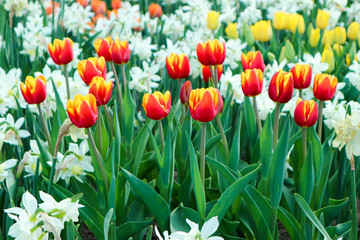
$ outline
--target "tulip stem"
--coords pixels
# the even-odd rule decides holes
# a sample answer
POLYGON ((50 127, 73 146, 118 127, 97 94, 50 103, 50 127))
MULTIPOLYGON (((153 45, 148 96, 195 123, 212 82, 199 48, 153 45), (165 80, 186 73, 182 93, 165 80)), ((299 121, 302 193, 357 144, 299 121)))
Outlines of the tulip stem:
POLYGON ((125 71, 125 64, 121 64, 120 67, 121 65, 122 79, 124 90, 125 91, 127 83, 125 71))
POLYGON ((215 65, 214 68, 214 72, 215 78, 213 80, 215 88, 218 88, 218 76, 217 65, 215 65))
POLYGON ((227 140, 225 134, 220 118, 218 114, 217 114, 215 118, 220 132, 223 144, 225 150, 226 158, 226 163, 228 163, 229 159, 229 149, 227 140))
POLYGON ((302 89, 299 89, 299 98, 302 98, 302 89))
POLYGON ((256 98, 254 95, 253 100, 253 106, 255 114, 257 124, 258 128, 258 130, 259 136, 261 134, 262 130, 261 120, 260 119, 257 105, 256 98))
POLYGON ((200 174, 203 187, 205 188, 205 153, 206 135, 206 123, 204 123, 202 124, 201 137, 201 147, 200 152, 201 150, 200 167, 200 174))
POLYGON ((274 124, 273 142, 273 148, 274 150, 277 143, 278 137, 278 129, 280 113, 280 107, 281 107, 280 103, 276 103, 275 113, 274 124))
POLYGON ((318 128, 318 136, 321 142, 322 129, 323 113, 322 114, 323 110, 323 104, 324 102, 320 100, 319 105, 319 113, 318 128))
POLYGON ((47 125, 45 121, 44 116, 42 112, 40 104, 37 104, 37 106, 42 127, 43 129, 44 135, 48 143, 50 153, 53 154, 53 146, 51 140, 51 139, 47 125))
POLYGON ((162 124, 161 120, 158 121, 159 128, 159 132, 161 143, 162 149, 166 148, 165 147, 164 136, 162 124))
POLYGON ((120 118, 121 120, 124 112, 123 111, 123 105, 122 94, 119 81, 115 67, 115 64, 112 62, 110 62, 111 67, 114 74, 115 82, 115 83, 117 90, 120 106, 120 118))
POLYGON ((303 150, 302 148, 303 152, 303 159, 305 163, 307 152, 307 129, 308 128, 304 127, 302 129, 302 138, 303 150))
POLYGON ((64 65, 63 67, 63 71, 65 76, 66 82, 67 98, 69 100, 71 98, 70 93, 69 79, 67 69, 67 65, 64 65))
POLYGON ((357 212, 356 193, 356 180, 355 163, 354 156, 352 156, 350 160, 351 170, 351 190, 352 208, 352 239, 358 239, 357 234, 357 212))
POLYGON ((114 132, 113 119, 111 116, 107 106, 105 104, 104 106, 105 114, 106 114, 110 127, 110 128, 112 135, 113 136, 114 136, 114 132))
POLYGON ((102 175, 102 179, 103 178, 106 191, 107 194, 109 191, 108 179, 106 173, 103 163, 101 160, 99 153, 96 146, 90 130, 88 127, 86 130, 91 147, 95 155, 95 157, 99 166, 102 175))

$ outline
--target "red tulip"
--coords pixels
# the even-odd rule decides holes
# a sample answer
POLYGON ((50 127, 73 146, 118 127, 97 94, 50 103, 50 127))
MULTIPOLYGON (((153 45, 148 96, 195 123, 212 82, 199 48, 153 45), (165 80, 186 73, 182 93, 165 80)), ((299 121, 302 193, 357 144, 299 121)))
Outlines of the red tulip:
POLYGON ((248 96, 249 97, 253 97, 258 95, 262 92, 263 84, 263 75, 261 70, 259 69, 246 69, 245 72, 241 72, 241 82, 242 88, 244 95, 248 96))
POLYGON ((299 101, 302 99, 299 99, 298 103, 295 109, 294 115, 294 119, 297 124, 301 127, 309 127, 313 126, 316 122, 318 117, 318 107, 317 103, 313 100, 307 101, 309 100, 305 100, 299 101))
POLYGON ((23 96, 26 102, 30 104, 39 104, 43 102, 46 98, 46 80, 44 76, 41 75, 35 78, 34 78, 30 76, 27 76, 25 80, 25 84, 23 83, 20 84, 20 88, 23 96))
POLYGON ((196 89, 192 90, 190 94, 189 101, 189 109, 190 113, 194 120, 202 122, 208 122, 213 120, 219 111, 219 107, 222 108, 220 100, 221 97, 218 90, 212 87, 205 89, 206 88, 196 89))
POLYGON ((270 99, 271 99, 275 102, 280 103, 285 103, 289 101, 292 97, 293 93, 293 88, 294 84, 293 81, 292 74, 287 72, 284 72, 281 70, 275 74, 272 78, 270 82, 268 91, 270 99))
POLYGON ((80 76, 85 83, 85 84, 89 85, 94 77, 98 76, 103 78, 106 79, 106 63, 104 57, 96 58, 95 56, 94 58, 90 58, 79 62, 77 67, 80 76))
POLYGON ((113 42, 113 40, 111 36, 109 36, 103 39, 100 38, 95 41, 94 44, 95 49, 99 57, 104 57, 106 61, 112 61, 112 57, 111 55, 110 48, 113 42))
POLYGON ((297 63, 291 70, 291 72, 293 76, 294 84, 294 88, 299 89, 304 89, 310 86, 311 82, 312 74, 312 68, 310 65, 306 64, 299 64, 297 63))
POLYGON ((170 77, 174 79, 179 79, 188 78, 188 77, 190 73, 190 66, 188 57, 183 53, 179 55, 173 53, 169 55, 171 56, 166 57, 166 63, 167 71, 170 77))
POLYGON ((97 101, 97 104, 98 106, 105 105, 108 103, 112 95, 113 86, 113 82, 110 81, 106 83, 105 79, 101 77, 97 77, 97 76, 93 78, 91 83, 90 84, 89 93, 93 94, 95 97, 97 101))
POLYGON ((265 67, 263 57, 260 51, 255 51, 257 52, 251 51, 246 54, 242 53, 241 58, 241 60, 244 71, 247 69, 260 69, 263 73, 265 69, 265 67))
POLYGON ((190 93, 192 90, 192 85, 190 81, 186 81, 183 85, 180 92, 180 99, 182 103, 182 104, 187 105, 188 105, 189 101, 190 93))
POLYGON ((313 93, 315 97, 316 98, 322 101, 331 100, 335 94, 338 81, 336 77, 326 74, 318 73, 320 74, 316 74, 314 80, 313 93))
POLYGON ((128 62, 129 61, 130 55, 129 45, 127 41, 120 41, 117 37, 114 42, 111 45, 110 52, 112 56, 112 59, 115 64, 124 64, 128 62))
POLYGON ((152 18, 156 17, 161 18, 163 12, 161 6, 159 4, 153 3, 149 5, 148 9, 150 17, 152 18))
POLYGON ((152 94, 146 93, 143 98, 143 103, 142 105, 146 113, 146 116, 151 119, 156 120, 160 120, 164 118, 169 114, 171 106, 171 95, 169 91, 168 91, 163 95, 161 92, 157 91, 152 94))
POLYGON ((198 59, 201 64, 206 66, 213 65, 219 65, 223 64, 224 61, 226 56, 226 51, 225 44, 224 42, 220 43, 219 40, 215 39, 216 40, 209 40, 204 43, 199 43, 197 46, 196 51, 198 59))
POLYGON ((67 105, 67 110, 69 117, 73 124, 79 128, 89 128, 95 124, 97 120, 97 110, 96 99, 93 94, 88 94, 84 96, 80 94, 77 94, 73 101, 72 99, 68 100, 67 105))
POLYGON ((55 64, 60 65, 68 64, 69 63, 73 60, 73 42, 70 38, 66 38, 62 41, 58 39, 55 39, 53 44, 49 42, 48 47, 49 53, 51 57, 55 64))

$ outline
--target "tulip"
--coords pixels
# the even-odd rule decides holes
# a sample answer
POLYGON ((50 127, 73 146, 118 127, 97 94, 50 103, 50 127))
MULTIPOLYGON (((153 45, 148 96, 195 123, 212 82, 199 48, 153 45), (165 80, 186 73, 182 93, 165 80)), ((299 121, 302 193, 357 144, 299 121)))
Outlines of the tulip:
POLYGON ((294 85, 292 74, 287 72, 282 72, 284 71, 280 70, 273 76, 269 85, 268 91, 270 99, 271 99, 275 102, 280 103, 286 103, 292 98, 294 85))
POLYGON ((335 39, 334 34, 335 34, 334 30, 325 30, 324 35, 323 33, 322 44, 325 45, 331 45, 333 44, 335 39))
POLYGON ((260 69, 263 73, 265 69, 265 67, 263 57, 260 51, 255 51, 257 52, 251 51, 246 54, 242 53, 241 58, 242 65, 244 70, 249 69, 260 69))
POLYGON ((111 45, 110 51, 112 58, 113 62, 116 64, 120 64, 120 65, 124 64, 128 62, 130 57, 130 53, 128 41, 120 41, 117 37, 114 42, 111 45))
POLYGON ((335 51, 339 57, 340 55, 341 57, 343 50, 343 46, 337 43, 333 45, 333 51, 335 51))
POLYGON ((237 30, 237 23, 229 23, 225 29, 226 36, 230 38, 231 39, 237 39, 239 36, 239 34, 237 30))
POLYGON ((312 75, 312 67, 308 64, 301 64, 297 63, 294 67, 293 66, 290 72, 292 73, 292 74, 294 82, 294 88, 299 89, 304 89, 309 87, 311 83, 312 75))
POLYGON ((303 16, 298 14, 291 14, 288 20, 289 20, 288 27, 289 25, 289 30, 294 34, 297 30, 299 34, 303 34, 305 31, 305 25, 303 16))
POLYGON ((149 5, 148 10, 151 18, 152 18, 156 17, 161 18, 163 10, 162 12, 162 10, 161 6, 157 4, 153 3, 149 5))
POLYGON ((55 39, 53 43, 49 43, 48 46, 49 53, 53 61, 58 65, 62 65, 70 63, 73 59, 73 42, 70 38, 66 38, 62 41, 58 39, 55 39))
POLYGON ((300 98, 294 112, 294 119, 297 124, 301 127, 312 127, 316 123, 318 116, 318 107, 317 103, 313 100, 307 101, 309 100, 301 100, 300 98))
POLYGON ((186 105, 190 104, 189 103, 190 92, 192 91, 192 85, 190 81, 186 81, 183 85, 180 92, 180 99, 182 103, 182 104, 186 105))
POLYGON ((112 0, 111 3, 112 10, 113 9, 117 9, 121 8, 121 0, 112 0))
POLYGON ((85 83, 85 84, 89 85, 94 77, 97 76, 102 77, 106 80, 106 63, 104 57, 97 58, 95 57, 93 58, 88 58, 90 59, 80 61, 77 66, 79 74, 82 79, 85 83))
POLYGON ((347 30, 347 37, 351 40, 357 40, 359 36, 360 30, 360 24, 357 22, 352 22, 349 26, 347 30))
POLYGON ((351 65, 352 61, 354 61, 358 62, 358 58, 356 54, 355 57, 355 59, 351 59, 350 56, 350 54, 346 54, 346 63, 349 67, 351 65))
POLYGON ((195 89, 190 92, 189 103, 189 107, 190 113, 194 120, 202 122, 208 122, 213 120, 217 114, 219 109, 219 102, 220 94, 216 88, 210 87, 211 88, 207 88, 195 89))
POLYGON ((210 11, 207 16, 206 22, 207 20, 207 26, 209 29, 214 31, 215 30, 218 28, 218 25, 220 12, 210 11))
POLYGON ((147 117, 154 120, 160 120, 164 118, 169 114, 171 106, 171 95, 169 91, 168 91, 163 95, 161 92, 157 91, 151 94, 147 93, 146 93, 143 98, 143 103, 142 105, 145 111, 147 117))
POLYGON ((46 98, 46 80, 44 76, 41 75, 35 78, 34 78, 30 76, 27 76, 25 80, 25 84, 23 83, 20 84, 20 89, 24 98, 27 103, 32 104, 39 104, 43 102, 46 98))
POLYGON ((330 13, 327 12, 323 10, 319 9, 318 8, 316 19, 316 26, 321 29, 325 29, 327 26, 329 21, 330 13))
POLYGON ((262 42, 266 42, 271 40, 272 36, 272 31, 271 22, 270 20, 266 21, 264 20, 260 20, 262 21, 259 21, 253 25, 251 27, 252 32, 255 40, 261 41, 262 42))
POLYGON ((335 67, 335 61, 334 54, 330 46, 328 45, 327 44, 323 51, 321 61, 322 62, 328 63, 328 69, 325 71, 329 73, 333 71, 335 67))
POLYGON ((112 95, 113 86, 113 82, 112 81, 106 82, 104 78, 96 76, 96 77, 93 78, 90 84, 89 93, 91 93, 96 98, 97 102, 97 106, 106 105, 109 101, 112 95))
POLYGON ((76 2, 78 2, 84 9, 87 5, 88 7, 89 1, 90 0, 76 0, 76 2))
POLYGON ((111 55, 110 48, 113 42, 113 40, 111 36, 109 36, 103 39, 100 38, 95 41, 94 43, 94 47, 99 57, 104 57, 105 59, 105 61, 112 61, 112 57, 111 55))
POLYGON ((107 9, 107 7, 105 1, 99 0, 92 0, 91 2, 91 6, 92 10, 96 15, 101 14, 102 14, 102 15, 106 13, 107 9))
POLYGON ((336 27, 334 30, 334 41, 339 44, 344 44, 346 41, 346 31, 344 27, 336 27))
POLYGON ((312 47, 315 48, 317 47, 320 37, 320 29, 318 28, 314 29, 311 29, 310 37, 309 38, 309 42, 312 47))
MULTIPOLYGON (((209 83, 210 77, 212 80, 211 68, 210 70, 211 66, 206 66, 202 65, 201 68, 202 66, 202 71, 203 81, 207 83, 208 81, 209 83)), ((223 65, 217 65, 217 81, 220 81, 221 76, 223 72, 223 65)))
POLYGON ((47 15, 48 15, 52 14, 54 5, 55 5, 55 6, 54 13, 56 13, 58 8, 59 6, 60 8, 60 3, 54 2, 56 3, 54 4, 53 0, 52 2, 51 0, 49 6, 45 8, 45 11, 47 15))
POLYGON ((261 70, 259 69, 246 69, 245 72, 241 72, 241 84, 244 95, 248 96, 249 97, 253 97, 258 95, 261 93, 263 86, 263 74, 261 70))
POLYGON ((206 66, 213 65, 220 65, 224 62, 226 54, 225 42, 220 43, 219 40, 215 39, 216 40, 209 40, 204 43, 199 43, 197 46, 196 51, 198 59, 201 64, 206 66))
POLYGON ((337 85, 338 80, 335 76, 331 76, 327 74, 322 74, 320 73, 315 75, 314 82, 313 91, 315 98, 320 99, 318 100, 324 101, 331 100, 333 97, 335 93, 337 85))
POLYGON ((245 38, 245 40, 248 46, 251 47, 254 45, 254 37, 250 26, 244 21, 243 23, 243 27, 242 29, 243 35, 245 38))
POLYGON ((190 66, 188 57, 183 53, 179 55, 175 54, 176 53, 171 53, 170 56, 166 57, 166 65, 167 71, 170 77, 174 79, 181 79, 186 78, 189 76, 190 72, 190 66))
POLYGON ((273 20, 273 25, 274 29, 279 30, 283 30, 288 28, 288 26, 290 14, 287 13, 282 11, 277 11, 279 12, 275 12, 273 20))
POLYGON ((93 94, 88 94, 84 96, 80 94, 77 94, 73 101, 72 99, 68 100, 67 105, 67 110, 69 117, 71 121, 76 127, 81 128, 89 128, 95 124, 97 120, 97 110, 96 99, 93 94))

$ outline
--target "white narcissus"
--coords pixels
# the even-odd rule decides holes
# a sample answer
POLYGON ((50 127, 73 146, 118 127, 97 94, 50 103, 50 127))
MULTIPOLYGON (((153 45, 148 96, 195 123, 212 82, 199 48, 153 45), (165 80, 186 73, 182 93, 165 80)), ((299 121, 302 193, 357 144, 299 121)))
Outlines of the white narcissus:
POLYGON ((1 164, 0 165, 0 182, 2 182, 8 175, 8 170, 16 166, 18 160, 14 159, 10 159, 6 161, 1 164))

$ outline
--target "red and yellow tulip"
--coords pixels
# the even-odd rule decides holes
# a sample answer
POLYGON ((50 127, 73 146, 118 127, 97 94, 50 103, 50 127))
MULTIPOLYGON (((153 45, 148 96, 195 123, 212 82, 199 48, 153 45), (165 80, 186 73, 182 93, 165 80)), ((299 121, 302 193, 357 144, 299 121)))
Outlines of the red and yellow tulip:
POLYGON ((150 17, 152 18, 156 17, 161 18, 163 12, 161 6, 159 4, 153 3, 149 5, 148 9, 150 17))
POLYGON ((117 37, 114 42, 111 45, 110 51, 112 58, 113 62, 116 64, 124 64, 128 62, 130 58, 130 54, 129 45, 128 41, 120 41, 117 37))
POLYGON ((55 64, 60 65, 62 65, 70 63, 73 59, 73 42, 70 38, 66 38, 63 40, 55 39, 53 43, 49 43, 48 46, 49 53, 51 57, 55 64))
POLYGON ((251 51, 250 51, 246 54, 242 53, 241 58, 241 60, 244 71, 247 69, 260 69, 263 73, 265 70, 265 66, 264 62, 263 57, 260 51, 255 51, 257 52, 251 51))
POLYGON ((79 74, 82 79, 85 83, 85 84, 89 85, 94 77, 98 76, 103 78, 106 79, 106 63, 104 57, 97 58, 95 57, 93 58, 88 58, 90 59, 80 61, 77 66, 79 74))
POLYGON ((293 78, 291 73, 280 70, 276 73, 273 76, 269 85, 268 92, 270 99, 278 103, 285 103, 289 101, 292 97, 293 93, 294 83, 293 78))
POLYGON ((188 57, 183 53, 178 55, 179 54, 171 53, 170 56, 166 57, 166 65, 167 71, 170 77, 174 79, 181 79, 186 78, 189 76, 190 72, 190 66, 188 57))
POLYGON ((197 46, 196 51, 198 59, 201 64, 206 66, 213 65, 220 65, 224 62, 226 54, 225 42, 220 43, 220 41, 216 39, 214 40, 209 40, 204 43, 199 43, 197 46))
POLYGON ((311 83, 312 75, 312 68, 310 65, 306 64, 299 64, 297 63, 290 71, 292 74, 294 82, 294 88, 299 89, 304 89, 309 87, 311 83))
POLYGON ((108 103, 112 95, 113 86, 113 82, 109 81, 110 82, 106 82, 104 78, 96 76, 96 77, 93 78, 91 83, 90 84, 89 93, 90 93, 96 97, 97 103, 98 106, 105 105, 108 103))
POLYGON ((309 100, 302 100, 300 98, 294 112, 294 119, 297 124, 301 127, 311 127, 316 123, 318 116, 318 107, 317 103, 313 100, 307 101, 309 100))
POLYGON ((112 58, 110 50, 113 40, 111 36, 109 36, 103 39, 100 38, 95 41, 94 43, 94 47, 99 57, 104 57, 105 59, 105 61, 112 61, 112 58))
POLYGON ((190 113, 194 120, 202 122, 208 122, 213 120, 219 111, 223 107, 222 100, 219 91, 215 88, 211 87, 207 88, 195 89, 191 91, 189 99, 189 109, 190 113))
POLYGON ((187 105, 188 105, 189 101, 190 93, 192 90, 192 85, 190 81, 186 81, 183 85, 180 91, 180 99, 182 103, 182 104, 187 105))
POLYGON ((320 74, 316 74, 314 80, 313 93, 315 97, 316 98, 322 101, 324 101, 331 100, 335 94, 338 81, 336 77, 326 74, 318 73, 320 74))
POLYGON ((46 80, 44 76, 41 75, 35 78, 34 78, 30 76, 27 76, 25 80, 25 84, 23 83, 20 84, 20 88, 23 96, 26 102, 30 104, 39 104, 43 102, 46 98, 46 80))
POLYGON ((97 120, 97 110, 96 99, 94 95, 90 94, 88 94, 84 96, 80 94, 77 94, 74 98, 74 100, 70 99, 67 103, 67 110, 69 117, 73 124, 79 128, 89 128, 95 124, 97 120))
POLYGON ((249 97, 253 97, 258 95, 261 93, 263 86, 263 74, 261 70, 259 69, 248 69, 241 73, 241 83, 242 89, 244 94, 249 97))
POLYGON ((164 118, 169 114, 171 106, 171 95, 169 91, 168 91, 164 94, 158 91, 157 91, 152 94, 146 93, 143 98, 143 103, 142 105, 145 111, 147 117, 154 120, 160 120, 164 118))

